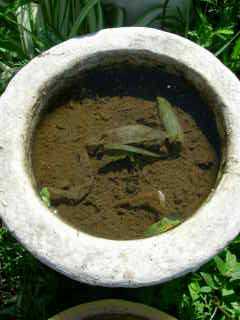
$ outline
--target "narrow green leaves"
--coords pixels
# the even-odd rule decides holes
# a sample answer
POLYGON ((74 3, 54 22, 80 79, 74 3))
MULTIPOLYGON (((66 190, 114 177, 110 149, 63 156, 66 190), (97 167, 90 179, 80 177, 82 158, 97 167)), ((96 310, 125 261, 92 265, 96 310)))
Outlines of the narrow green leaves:
POLYGON ((32 58, 34 55, 35 50, 34 46, 34 42, 32 36, 33 31, 34 33, 34 26, 35 28, 37 18, 40 12, 39 9, 39 5, 34 3, 28 3, 30 4, 26 4, 19 7, 16 13, 18 26, 22 44, 22 46, 24 50, 28 57, 32 58))
POLYGON ((76 36, 78 33, 79 29, 81 25, 88 15, 88 14, 93 7, 97 4, 98 0, 89 0, 86 4, 82 9, 72 28, 69 34, 69 36, 70 38, 76 36))
POLYGON ((148 26, 157 18, 161 15, 162 11, 162 7, 158 6, 157 8, 152 9, 146 13, 136 21, 135 26, 139 26, 144 27, 148 26))
POLYGON ((104 22, 103 11, 102 6, 100 0, 99 0, 97 4, 97 30, 100 30, 104 28, 104 22))
MULTIPOLYGON (((218 50, 215 54, 217 57, 221 55, 239 36, 240 35, 240 31, 238 32, 227 42, 218 50)), ((235 52, 233 51, 233 55, 234 53, 236 54, 236 51, 235 52)), ((239 45, 240 47, 240 44, 239 45)), ((236 47, 235 49, 236 50, 236 47)))
MULTIPOLYGON (((89 32, 92 33, 97 31, 97 20, 96 16, 95 9, 93 6, 89 11, 87 15, 87 20, 89 28, 89 32)), ((89 0, 85 0, 85 5, 87 5, 89 0)), ((97 2, 97 4, 99 4, 99 0, 97 2)))

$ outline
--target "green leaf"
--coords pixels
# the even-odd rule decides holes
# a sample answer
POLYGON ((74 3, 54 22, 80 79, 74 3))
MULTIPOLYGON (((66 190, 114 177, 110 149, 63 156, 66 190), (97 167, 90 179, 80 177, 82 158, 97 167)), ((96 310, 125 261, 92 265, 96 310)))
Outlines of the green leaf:
MULTIPOLYGON (((95 9, 93 6, 89 11, 87 16, 87 20, 90 34, 91 33, 93 33, 97 31, 97 20, 96 16, 95 9)), ((89 0, 85 0, 85 5, 87 5, 89 0)), ((99 5, 99 0, 97 2, 99 5)))
POLYGON ((188 287, 190 295, 193 301, 194 301, 198 300, 200 296, 201 290, 200 286, 198 282, 193 282, 189 284, 188 287))
POLYGON ((181 224, 182 221, 177 219, 172 219, 164 217, 159 221, 158 222, 153 224, 148 227, 144 234, 146 236, 152 236, 161 234, 172 229, 180 224, 181 224))
MULTIPOLYGON (((56 21, 55 24, 57 27, 58 32, 64 37, 65 37, 67 33, 66 24, 66 18, 68 18, 69 9, 70 9, 69 1, 67 0, 61 0, 61 3, 59 0, 58 3, 59 3, 58 10, 55 7, 56 16, 54 20, 56 21)), ((68 24, 70 22, 69 20, 68 24)))
POLYGON ((234 47, 232 55, 232 59, 236 60, 239 59, 240 59, 240 37, 239 37, 236 42, 234 47))
POLYGON ((219 29, 213 33, 216 35, 233 35, 234 33, 235 32, 231 29, 230 29, 224 28, 226 29, 219 29))
POLYGON ((231 277, 230 282, 238 280, 240 280, 240 270, 238 271, 237 271, 233 273, 232 273, 231 277))
POLYGON ((104 28, 104 23, 103 12, 102 5, 100 1, 101 0, 99 0, 97 4, 97 16, 98 26, 98 30, 100 30, 104 28))
POLYGON ((72 28, 69 35, 70 38, 76 36, 80 27, 83 22, 87 17, 91 9, 95 6, 98 1, 99 0, 89 0, 86 4, 82 9, 72 28))
POLYGON ((221 291, 223 297, 229 296, 235 294, 235 291, 233 289, 229 289, 223 288, 221 291))
POLYGON ((215 55, 218 57, 219 56, 231 45, 234 40, 235 42, 235 38, 236 40, 240 34, 240 30, 239 32, 236 32, 238 33, 231 38, 233 39, 231 39, 223 46, 216 52, 215 51, 215 55))
POLYGON ((225 276, 228 270, 227 271, 227 267, 224 261, 218 256, 217 255, 214 259, 215 262, 218 270, 223 276, 225 276))
POLYGON ((178 142, 181 146, 182 145, 184 140, 184 136, 183 131, 177 116, 174 110, 172 105, 169 102, 169 101, 162 97, 157 97, 157 105, 158 109, 159 117, 162 121, 165 129, 166 130, 169 141, 174 144, 178 142))
POLYGON ((213 289, 217 289, 217 288, 212 277, 209 273, 202 272, 200 273, 202 277, 208 286, 213 289))
POLYGON ((238 265, 237 259, 236 255, 232 254, 229 250, 227 250, 226 257, 226 261, 227 267, 229 270, 230 271, 234 271, 235 269, 238 265))
POLYGON ((49 191, 47 187, 43 187, 40 191, 40 196, 42 200, 46 205, 48 207, 52 206, 51 205, 50 199, 50 195, 49 191))
POLYGON ((201 293, 208 293, 212 292, 212 288, 208 286, 204 286, 202 287, 201 288, 201 293))

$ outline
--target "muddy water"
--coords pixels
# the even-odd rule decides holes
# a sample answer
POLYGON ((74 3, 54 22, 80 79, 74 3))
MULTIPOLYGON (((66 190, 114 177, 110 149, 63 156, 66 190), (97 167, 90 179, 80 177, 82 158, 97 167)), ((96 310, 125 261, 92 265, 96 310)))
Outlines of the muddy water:
POLYGON ((83 82, 75 87, 68 96, 58 99, 58 103, 43 116, 37 128, 33 143, 32 156, 34 172, 39 189, 43 187, 48 187, 53 198, 53 203, 57 210, 59 217, 76 228, 93 235, 113 239, 133 239, 142 238, 147 227, 156 222, 163 216, 181 216, 183 220, 189 218, 208 196, 215 184, 219 161, 219 140, 215 123, 213 116, 196 91, 192 88, 180 77, 175 76, 156 70, 129 67, 125 69, 100 71, 88 74, 83 82), (127 158, 110 161, 105 155, 89 155, 86 149, 86 142, 91 137, 97 137, 104 131, 128 125, 141 124, 157 128, 163 126, 157 114, 156 101, 156 96, 163 96, 176 106, 175 110, 184 131, 184 145, 180 156, 164 159, 147 160, 142 158, 135 162, 127 158), (139 195, 158 190, 162 191, 166 199, 166 208, 160 212, 150 205, 134 208, 127 206, 120 207, 116 205, 123 200, 129 200, 139 195))
POLYGON ((145 318, 139 317, 131 315, 123 314, 125 315, 102 315, 94 317, 88 318, 85 320, 148 320, 145 318))

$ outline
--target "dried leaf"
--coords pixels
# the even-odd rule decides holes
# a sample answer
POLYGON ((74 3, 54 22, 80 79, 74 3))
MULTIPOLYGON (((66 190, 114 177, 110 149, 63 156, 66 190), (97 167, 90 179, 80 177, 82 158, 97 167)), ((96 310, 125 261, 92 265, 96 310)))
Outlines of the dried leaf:
POLYGON ((92 138, 86 143, 87 147, 89 153, 93 153, 99 148, 107 144, 112 144, 131 145, 147 147, 160 146, 166 141, 166 135, 163 131, 159 129, 153 128, 143 125, 135 124, 137 125, 131 125, 120 127, 116 129, 107 130, 107 131, 103 133, 100 137, 96 137, 92 138))
POLYGON ((106 144, 108 145, 104 145, 104 152, 106 153, 115 154, 113 153, 121 155, 122 154, 130 155, 130 156, 134 154, 142 155, 142 156, 154 158, 159 158, 161 157, 159 154, 155 153, 149 151, 144 149, 131 146, 127 145, 117 144, 106 144))
POLYGON ((174 143, 182 145, 184 141, 184 136, 183 131, 173 107, 165 98, 161 97, 157 97, 157 104, 158 108, 159 116, 162 121, 164 126, 167 133, 168 138, 169 142, 174 144, 174 143))

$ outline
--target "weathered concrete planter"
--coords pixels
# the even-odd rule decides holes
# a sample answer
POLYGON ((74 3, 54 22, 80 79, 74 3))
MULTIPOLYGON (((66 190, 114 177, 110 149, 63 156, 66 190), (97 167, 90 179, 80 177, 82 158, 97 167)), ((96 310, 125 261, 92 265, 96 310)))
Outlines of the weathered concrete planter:
POLYGON ((82 319, 91 320, 91 317, 111 315, 120 315, 124 316, 128 315, 139 317, 143 320, 177 320, 170 316, 165 313, 158 310, 138 303, 134 303, 122 300, 103 300, 84 304, 72 308, 65 311, 48 320, 73 320, 82 319))
POLYGON ((175 35, 151 29, 139 28, 121 28, 102 31, 94 35, 68 41, 53 48, 49 51, 36 58, 20 71, 11 82, 0 100, 1 115, 0 120, 0 213, 4 222, 16 238, 33 254, 40 260, 49 266, 76 280, 98 285, 134 287, 154 284, 166 281, 197 269, 230 242, 240 232, 240 217, 239 213, 240 201, 239 193, 240 185, 240 120, 239 116, 240 94, 240 84, 236 77, 209 52, 187 40, 175 35), (222 164, 217 185, 205 203, 192 218, 173 230, 159 236, 141 240, 123 241, 113 241, 94 237, 78 231, 67 225, 45 207, 35 190, 31 172, 30 153, 30 145, 32 134, 40 113, 51 98, 79 76, 82 72, 101 65, 108 65, 126 60, 136 63, 164 64, 171 72, 179 72, 196 86, 210 106, 214 107, 222 143, 222 164))
MULTIPOLYGON (((126 15, 126 19, 128 24, 132 24, 136 22, 138 18, 145 14, 150 10, 158 6, 160 6, 164 5, 165 1, 166 0, 134 0, 128 1, 130 0, 104 0, 105 3, 109 3, 114 4, 120 7, 125 9, 126 15)), ((177 7, 181 11, 184 16, 188 9, 191 5, 191 0, 170 0, 167 7, 167 12, 170 16, 171 15, 177 14, 177 7)))

